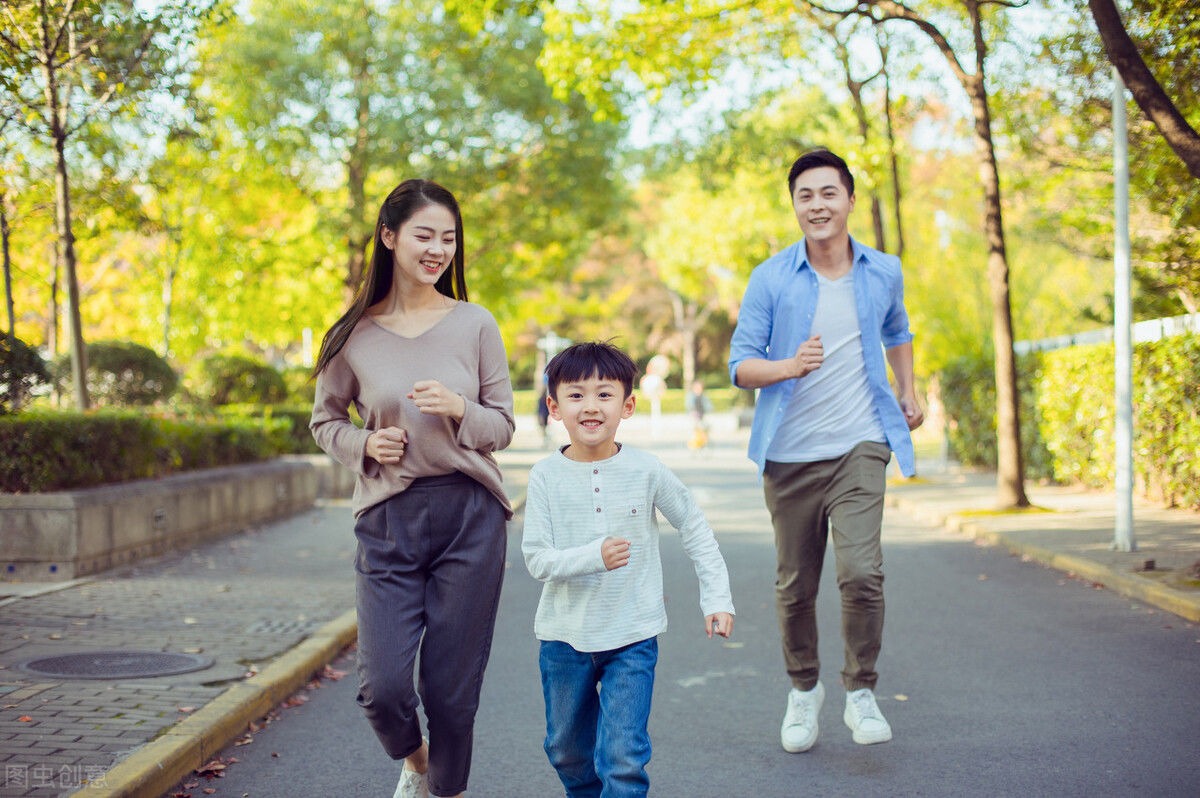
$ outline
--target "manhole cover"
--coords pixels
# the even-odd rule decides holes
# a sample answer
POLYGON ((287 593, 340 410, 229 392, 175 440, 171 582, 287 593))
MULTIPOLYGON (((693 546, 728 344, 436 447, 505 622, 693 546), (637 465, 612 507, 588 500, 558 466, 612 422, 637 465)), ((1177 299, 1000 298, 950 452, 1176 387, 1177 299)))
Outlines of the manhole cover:
POLYGON ((79 679, 112 679, 152 677, 179 674, 208 668, 214 663, 212 658, 191 654, 166 652, 113 650, 75 653, 38 658, 17 664, 20 670, 40 676, 79 679))

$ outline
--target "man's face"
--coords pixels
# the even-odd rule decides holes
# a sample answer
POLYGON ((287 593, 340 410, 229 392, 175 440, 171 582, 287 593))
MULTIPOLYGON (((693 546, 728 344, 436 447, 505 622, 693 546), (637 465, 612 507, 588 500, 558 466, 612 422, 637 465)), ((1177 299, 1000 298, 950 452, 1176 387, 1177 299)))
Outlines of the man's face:
POLYGON ((838 170, 828 165, 804 171, 796 177, 792 198, 796 216, 805 238, 815 242, 836 241, 847 236, 848 218, 854 207, 855 198, 848 193, 838 170))

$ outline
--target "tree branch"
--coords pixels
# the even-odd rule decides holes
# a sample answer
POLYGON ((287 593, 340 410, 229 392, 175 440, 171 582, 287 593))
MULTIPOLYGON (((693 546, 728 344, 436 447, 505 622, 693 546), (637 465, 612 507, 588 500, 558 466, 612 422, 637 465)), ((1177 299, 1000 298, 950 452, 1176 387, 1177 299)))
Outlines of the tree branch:
POLYGON ((1167 143, 1195 178, 1200 179, 1200 136, 1187 122, 1146 65, 1136 45, 1129 36, 1113 0, 1087 0, 1110 62, 1115 66, 1140 108, 1153 123, 1167 143))
POLYGON ((877 22, 892 19, 904 20, 912 23, 928 35, 945 58, 953 72, 965 88, 976 78, 964 69, 952 46, 937 27, 902 3, 891 0, 862 0, 850 13, 854 13, 877 22), (880 11, 881 17, 875 17, 874 10, 880 11))
MULTIPOLYGON (((68 1, 62 12, 58 27, 53 38, 53 43, 48 47, 47 56, 50 57, 50 53, 56 52, 62 43, 62 39, 68 28, 73 10, 77 0, 68 0, 68 1)), ((43 13, 45 13, 45 7, 43 3, 43 13)))

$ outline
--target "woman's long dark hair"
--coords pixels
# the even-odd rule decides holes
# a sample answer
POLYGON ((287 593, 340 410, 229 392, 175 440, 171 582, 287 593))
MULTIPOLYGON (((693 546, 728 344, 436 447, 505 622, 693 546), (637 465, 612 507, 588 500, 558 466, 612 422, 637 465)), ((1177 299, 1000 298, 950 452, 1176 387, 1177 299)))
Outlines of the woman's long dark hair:
POLYGON ((374 235, 371 260, 364 280, 349 308, 324 336, 313 375, 319 375, 342 348, 367 309, 384 298, 392 288, 394 269, 392 251, 382 244, 382 233, 384 229, 396 231, 418 211, 427 206, 437 204, 446 208, 454 215, 456 231, 456 247, 450 268, 444 272, 435 285, 437 291, 450 298, 464 301, 468 300, 464 272, 464 241, 462 217, 457 201, 450 191, 431 181, 420 179, 409 179, 397 186, 388 196, 381 207, 374 235))

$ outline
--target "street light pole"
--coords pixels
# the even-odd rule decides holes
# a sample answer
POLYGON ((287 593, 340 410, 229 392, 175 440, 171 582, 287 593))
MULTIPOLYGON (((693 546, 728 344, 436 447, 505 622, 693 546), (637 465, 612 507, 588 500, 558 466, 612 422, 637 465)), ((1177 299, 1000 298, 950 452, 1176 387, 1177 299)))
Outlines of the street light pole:
POLYGON ((1125 552, 1137 551, 1133 523, 1132 491, 1133 485, 1132 338, 1131 329, 1131 278, 1129 226, 1129 176, 1125 88, 1118 70, 1113 66, 1113 93, 1112 104, 1114 143, 1114 191, 1115 218, 1114 264, 1115 420, 1116 496, 1113 550, 1125 552))

